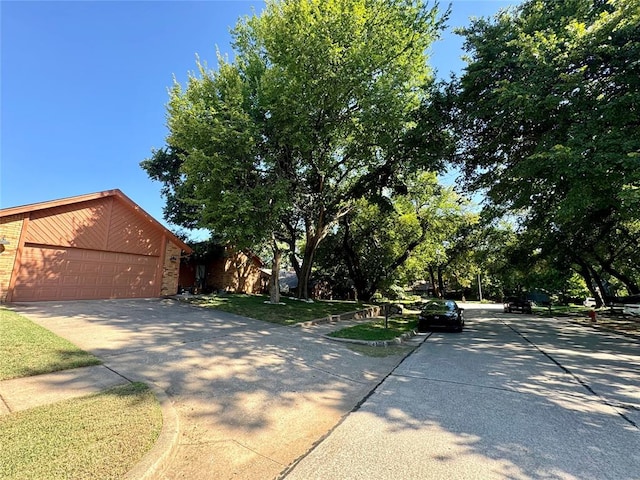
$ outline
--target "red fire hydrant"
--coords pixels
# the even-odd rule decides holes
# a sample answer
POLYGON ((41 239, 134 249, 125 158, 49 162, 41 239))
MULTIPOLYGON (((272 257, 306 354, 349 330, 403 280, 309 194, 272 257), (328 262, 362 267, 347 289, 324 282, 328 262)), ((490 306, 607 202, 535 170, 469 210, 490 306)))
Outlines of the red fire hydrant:
POLYGON ((595 310, 591 309, 588 314, 588 315, 590 319, 591 323, 596 323, 597 319, 597 315, 595 310))

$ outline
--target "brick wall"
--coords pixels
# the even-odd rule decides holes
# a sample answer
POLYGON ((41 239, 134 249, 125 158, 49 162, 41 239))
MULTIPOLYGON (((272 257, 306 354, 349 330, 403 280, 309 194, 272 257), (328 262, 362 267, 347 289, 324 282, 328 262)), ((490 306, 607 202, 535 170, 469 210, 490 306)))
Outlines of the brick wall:
POLYGON ((0 245, 0 302, 5 302, 14 265, 19 244, 20 236, 23 224, 24 215, 16 215, 7 217, 0 218, 0 239, 5 240, 9 243, 5 245, 0 245))
POLYGON ((211 289, 215 291, 222 290, 238 293, 262 293, 262 282, 261 284, 262 273, 252 258, 241 252, 235 252, 230 249, 227 249, 224 257, 210 262, 207 266, 207 274, 206 285, 211 289))
POLYGON ((163 263, 163 271, 161 289, 161 296, 175 295, 177 292, 179 281, 179 274, 181 250, 180 248, 171 242, 168 242, 165 252, 163 263), (172 256, 176 260, 172 261, 172 256))
POLYGON ((231 254, 225 259, 224 278, 224 284, 231 290, 240 293, 261 293, 261 285, 260 280, 261 276, 261 272, 252 259, 242 252, 231 254))

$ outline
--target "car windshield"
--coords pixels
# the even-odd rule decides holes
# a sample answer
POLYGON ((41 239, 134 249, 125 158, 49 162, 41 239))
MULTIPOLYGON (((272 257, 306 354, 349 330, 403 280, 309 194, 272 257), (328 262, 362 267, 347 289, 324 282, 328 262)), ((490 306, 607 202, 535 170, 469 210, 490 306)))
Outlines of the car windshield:
POLYGON ((428 311, 455 311, 455 303, 452 301, 431 301, 427 302, 423 308, 423 310, 428 311))

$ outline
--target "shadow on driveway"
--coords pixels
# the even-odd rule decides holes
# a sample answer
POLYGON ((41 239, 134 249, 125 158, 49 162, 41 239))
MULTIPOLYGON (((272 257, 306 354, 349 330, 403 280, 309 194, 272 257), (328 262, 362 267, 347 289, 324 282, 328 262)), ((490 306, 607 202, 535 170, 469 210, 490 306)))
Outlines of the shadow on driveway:
POLYGON ((155 384, 168 393, 178 413, 181 429, 176 456, 163 478, 216 479, 235 478, 274 478, 288 465, 307 451, 361 401, 402 360, 409 349, 390 349, 391 355, 378 357, 368 356, 345 345, 326 340, 312 328, 283 327, 222 312, 183 304, 171 300, 139 299, 66 302, 50 302, 14 305, 15 310, 102 359, 105 365, 127 378, 155 384))

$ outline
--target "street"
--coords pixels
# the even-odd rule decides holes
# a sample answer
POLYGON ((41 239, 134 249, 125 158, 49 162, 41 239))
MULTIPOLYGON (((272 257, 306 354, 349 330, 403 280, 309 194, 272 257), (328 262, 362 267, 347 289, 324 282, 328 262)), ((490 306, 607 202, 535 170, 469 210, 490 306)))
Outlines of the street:
POLYGON ((500 306, 466 306, 467 326, 462 334, 435 331, 427 333, 424 342, 394 370, 374 392, 318 445, 286 473, 287 480, 338 479, 591 479, 639 480, 640 476, 640 356, 637 340, 575 324, 569 320, 503 313, 500 306))

